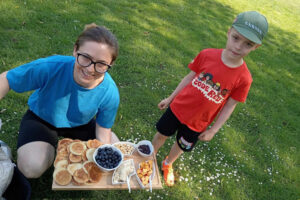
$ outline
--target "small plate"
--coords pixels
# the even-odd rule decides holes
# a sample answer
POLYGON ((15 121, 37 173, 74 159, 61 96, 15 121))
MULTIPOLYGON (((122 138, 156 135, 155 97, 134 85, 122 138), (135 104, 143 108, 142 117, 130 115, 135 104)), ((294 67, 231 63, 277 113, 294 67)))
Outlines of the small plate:
POLYGON ((132 154, 135 150, 135 144, 130 142, 126 142, 124 141, 122 142, 118 142, 113 144, 113 146, 117 147, 123 154, 125 156, 131 156, 132 154), (122 149, 123 148, 125 149, 122 149))
POLYGON ((116 147, 112 145, 108 144, 105 144, 101 146, 96 149, 93 154, 93 160, 95 163, 102 171, 107 172, 112 171, 119 167, 123 161, 124 157, 123 153, 116 147), (116 151, 121 157, 121 159, 116 167, 114 168, 109 169, 102 166, 96 161, 96 157, 99 149, 103 149, 107 147, 109 147, 113 149, 113 151, 116 151))
MULTIPOLYGON (((141 180, 138 176, 137 171, 136 174, 135 172, 136 176, 138 182, 142 189, 145 189, 148 185, 149 187, 149 183, 145 185, 144 186, 141 180)), ((153 163, 152 170, 152 174, 150 176, 151 181, 153 181, 153 179, 155 175, 155 163, 152 159, 153 163)), ((139 163, 139 170, 140 168, 140 164, 142 163, 139 163)))
POLYGON ((136 144, 136 148, 139 154, 144 157, 148 157, 152 155, 154 151, 154 148, 151 142, 147 140, 143 140, 141 141, 136 144), (150 150, 150 153, 148 154, 146 154, 142 152, 139 150, 139 146, 142 146, 140 145, 145 145, 149 146, 150 150))
POLYGON ((134 163, 133 159, 131 159, 123 161, 121 165, 114 171, 112 178, 112 184, 126 184, 127 182, 127 177, 130 177, 136 173, 135 166, 134 168, 134 163), (125 180, 121 182, 114 181, 115 177, 118 175, 119 171, 120 170, 122 166, 127 165, 128 165, 128 164, 132 166, 133 168, 133 172, 128 174, 125 180))

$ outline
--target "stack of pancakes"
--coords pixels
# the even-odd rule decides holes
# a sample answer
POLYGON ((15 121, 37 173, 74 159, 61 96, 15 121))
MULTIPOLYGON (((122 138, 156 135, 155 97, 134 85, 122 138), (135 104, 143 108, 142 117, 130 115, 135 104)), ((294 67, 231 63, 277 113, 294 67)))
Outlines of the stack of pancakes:
POLYGON ((58 185, 67 185, 71 183, 75 185, 87 185, 96 183, 100 181, 101 177, 101 171, 98 166, 94 163, 93 158, 93 154, 96 149, 103 144, 97 139, 89 140, 86 142, 78 140, 73 140, 69 138, 64 138, 58 142, 58 146, 56 152, 56 157, 54 163, 55 171, 54 169, 53 178, 58 185))

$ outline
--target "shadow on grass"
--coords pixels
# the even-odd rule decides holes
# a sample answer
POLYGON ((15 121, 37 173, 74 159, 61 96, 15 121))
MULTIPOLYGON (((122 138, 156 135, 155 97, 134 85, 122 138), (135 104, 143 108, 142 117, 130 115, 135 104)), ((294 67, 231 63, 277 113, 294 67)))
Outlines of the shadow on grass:
MULTIPOLYGON (((114 130, 125 138, 135 137, 151 139, 153 135, 144 133, 155 132, 154 125, 159 118, 161 114, 156 105, 164 97, 171 93, 184 75, 188 73, 187 65, 203 48, 224 48, 226 41, 226 34, 237 12, 229 7, 212 0, 204 1, 149 1, 143 0, 138 3, 134 1, 79 1, 74 4, 70 1, 63 1, 42 3, 37 0, 25 3, 21 1, 2 2, 0 9, 0 32, 1 36, 0 63, 4 66, 1 71, 7 70, 29 61, 54 54, 71 54, 74 41, 85 24, 93 22, 108 27, 118 38, 120 45, 120 55, 111 73, 119 87, 121 96, 121 103, 114 130)), ((298 146, 299 142, 292 139, 296 137, 296 130, 300 130, 299 123, 300 107, 298 102, 299 92, 299 70, 296 66, 299 62, 299 37, 293 33, 286 32, 271 24, 270 31, 261 47, 246 59, 254 80, 253 86, 246 105, 238 107, 231 121, 232 128, 248 139, 237 149, 222 144, 224 151, 230 154, 243 149, 250 150, 250 154, 257 153, 252 159, 252 164, 257 166, 254 172, 249 167, 242 172, 248 173, 249 183, 254 184, 259 180, 265 180, 264 170, 270 163, 266 163, 262 157, 264 151, 254 148, 269 146, 273 149, 284 150, 287 144, 298 146), (285 139, 285 143, 280 143, 286 133, 291 135, 291 139, 285 139), (238 115, 245 108, 248 113, 243 116, 238 115)), ((40 179, 31 181, 33 188, 33 197, 69 198, 90 197, 102 195, 111 199, 115 193, 109 191, 97 192, 52 192, 49 186, 52 182, 52 171, 51 169, 40 179)), ((267 185, 272 190, 286 191, 291 195, 295 189, 290 181, 287 185, 278 183, 267 185)), ((242 193, 250 199, 256 199, 261 197, 256 194, 257 187, 247 187, 242 193)), ((228 188, 221 193, 230 198, 232 188, 228 188)), ((11 107, 10 100, 0 101, 0 105, 11 107)), ((190 198, 183 191, 181 196, 177 193, 179 198, 190 198)), ((135 197, 122 191, 122 196, 135 197)), ((248 162, 242 162, 247 168, 248 162)), ((280 199, 285 194, 280 193, 280 199)), ((165 154, 169 150, 163 149, 165 154)), ((180 191, 179 186, 174 189, 180 191)), ((25 105, 23 98, 21 104, 25 105)), ((270 190, 266 195, 272 194, 270 190)), ((240 142, 238 137, 235 142, 240 142)), ((10 99, 15 95, 9 95, 10 99)))

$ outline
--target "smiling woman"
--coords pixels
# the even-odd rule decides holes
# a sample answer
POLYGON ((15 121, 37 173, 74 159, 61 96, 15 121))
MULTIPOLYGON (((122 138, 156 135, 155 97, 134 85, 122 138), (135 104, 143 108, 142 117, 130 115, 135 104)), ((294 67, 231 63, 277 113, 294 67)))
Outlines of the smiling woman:
POLYGON ((73 51, 73 56, 67 56, 57 55, 39 59, 3 73, 0 76, 0 98, 4 97, 11 88, 16 92, 35 91, 30 97, 28 101, 29 109, 23 117, 20 127, 18 138, 18 154, 17 165, 21 172, 28 178, 36 178, 42 175, 46 169, 50 167, 53 162, 55 150, 59 136, 76 139, 87 140, 96 138, 104 143, 112 143, 119 140, 111 131, 116 115, 119 104, 119 93, 115 83, 107 71, 111 68, 118 55, 118 45, 117 40, 113 34, 108 30, 95 24, 87 25, 75 43, 73 51))
POLYGON ((81 86, 89 89, 93 88, 102 82, 104 77, 104 73, 108 70, 112 61, 112 57, 110 51, 109 52, 110 47, 105 44, 100 44, 96 42, 91 41, 87 41, 80 47, 77 52, 75 47, 73 53, 74 57, 77 57, 74 68, 74 78, 75 82, 81 86), (98 60, 95 62, 91 59, 98 60))
POLYGON ((89 89, 93 88, 102 82, 104 77, 104 73, 109 69, 117 57, 118 55, 118 44, 116 38, 108 30, 103 27, 100 27, 95 24, 90 24, 85 27, 85 31, 79 36, 74 46, 73 56, 77 58, 74 68, 74 80, 80 85, 84 87, 89 89))

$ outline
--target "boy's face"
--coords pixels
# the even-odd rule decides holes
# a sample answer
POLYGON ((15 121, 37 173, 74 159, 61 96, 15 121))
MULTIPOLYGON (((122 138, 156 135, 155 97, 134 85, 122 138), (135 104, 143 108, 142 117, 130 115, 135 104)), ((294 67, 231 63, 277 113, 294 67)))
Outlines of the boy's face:
POLYGON ((233 28, 230 28, 227 34, 228 38, 227 40, 226 49, 228 52, 228 56, 233 59, 241 59, 247 55, 252 51, 259 47, 260 45, 253 42, 246 38, 238 32, 233 28))

